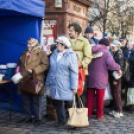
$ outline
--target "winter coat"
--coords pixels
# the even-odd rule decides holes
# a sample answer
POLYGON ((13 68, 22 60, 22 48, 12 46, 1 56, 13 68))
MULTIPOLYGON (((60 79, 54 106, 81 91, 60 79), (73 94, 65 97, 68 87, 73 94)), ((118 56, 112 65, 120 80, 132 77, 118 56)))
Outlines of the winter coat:
MULTIPOLYGON (((32 77, 32 73, 31 75, 27 70, 33 70, 33 71, 35 74, 38 80, 39 80, 43 82, 44 82, 44 71, 46 71, 47 70, 49 66, 49 62, 45 52, 39 47, 39 48, 33 51, 29 59, 28 60, 26 56, 27 50, 23 52, 18 63, 18 64, 20 67, 21 75, 25 78, 30 78, 32 77)), ((18 87, 18 93, 21 94, 23 93, 19 90, 19 84, 18 87)), ((41 95, 43 95, 44 94, 42 89, 41 95)))
MULTIPOLYGON (((121 50, 117 50, 113 55, 113 57, 115 61, 118 65, 120 65, 122 72, 124 72, 125 66, 125 62, 123 54, 121 50)), ((117 81, 119 80, 116 80, 113 76, 111 72, 111 76, 113 80, 117 81)))
POLYGON ((96 43, 94 44, 99 45, 99 40, 93 37, 91 39, 96 43))
POLYGON ((103 53, 102 57, 93 59, 91 63, 89 64, 88 69, 89 74, 88 77, 88 88, 103 89, 103 90, 107 88, 106 87, 108 82, 108 70, 118 70, 116 71, 120 70, 120 66, 116 63, 115 62, 111 54, 108 50, 106 46, 102 45, 97 45, 93 47, 92 46, 92 51, 93 55, 95 53, 103 52, 103 53))
POLYGON ((125 47, 121 47, 122 52, 124 57, 126 57, 126 55, 128 51, 128 49, 126 45, 125 47))
POLYGON ((58 54, 59 53, 57 49, 55 50, 53 55, 50 58, 50 68, 47 77, 45 85, 49 86, 50 91, 50 95, 52 99, 59 100, 64 100, 68 101, 69 100, 73 100, 73 91, 71 90, 77 90, 78 84, 78 71, 77 58, 76 53, 72 51, 72 48, 69 48, 65 53, 63 57, 57 62, 57 58, 58 54))
POLYGON ((81 36, 79 36, 73 44, 71 37, 70 40, 69 38, 71 45, 71 46, 74 52, 75 50, 76 54, 77 52, 79 56, 83 67, 83 70, 86 70, 86 74, 88 74, 87 68, 88 70, 88 64, 91 62, 92 58, 91 47, 87 39, 81 36))
POLYGON ((127 83, 127 86, 130 87, 134 87, 134 51, 132 51, 128 62, 129 62, 130 75, 130 79, 127 83))

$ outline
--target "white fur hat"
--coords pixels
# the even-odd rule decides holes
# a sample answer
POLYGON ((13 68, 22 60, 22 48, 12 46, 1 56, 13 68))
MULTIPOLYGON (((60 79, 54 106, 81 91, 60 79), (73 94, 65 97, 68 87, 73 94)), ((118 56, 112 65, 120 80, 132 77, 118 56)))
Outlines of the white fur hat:
POLYGON ((60 43, 66 46, 66 47, 70 47, 71 45, 71 44, 68 38, 63 36, 59 37, 58 37, 56 41, 58 43, 60 43))

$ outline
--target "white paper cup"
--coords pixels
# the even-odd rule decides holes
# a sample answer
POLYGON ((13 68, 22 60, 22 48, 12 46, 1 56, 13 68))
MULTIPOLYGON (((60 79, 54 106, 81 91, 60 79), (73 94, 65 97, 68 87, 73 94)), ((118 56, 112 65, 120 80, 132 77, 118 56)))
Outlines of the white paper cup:
POLYGON ((114 78, 117 80, 121 78, 121 77, 117 71, 114 71, 113 74, 114 78))

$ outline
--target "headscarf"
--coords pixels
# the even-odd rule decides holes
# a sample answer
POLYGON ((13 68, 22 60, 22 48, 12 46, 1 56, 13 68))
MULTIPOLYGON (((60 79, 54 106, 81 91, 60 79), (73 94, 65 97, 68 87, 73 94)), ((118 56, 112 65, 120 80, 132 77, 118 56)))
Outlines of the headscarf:
POLYGON ((38 40, 34 38, 30 38, 29 41, 30 39, 32 46, 31 44, 32 48, 30 53, 30 51, 27 51, 26 56, 28 60, 30 58, 33 51, 39 48, 41 49, 41 47, 39 45, 38 40))

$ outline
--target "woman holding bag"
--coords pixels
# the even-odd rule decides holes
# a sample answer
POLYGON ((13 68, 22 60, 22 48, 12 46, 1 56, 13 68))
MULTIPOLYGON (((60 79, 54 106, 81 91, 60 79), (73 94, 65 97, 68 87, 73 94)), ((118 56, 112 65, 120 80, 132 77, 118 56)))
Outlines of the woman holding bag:
MULTIPOLYGON (((29 38, 27 41, 27 50, 23 52, 18 63, 18 66, 20 66, 20 72, 23 77, 23 80, 27 79, 31 79, 35 74, 35 78, 41 82, 44 83, 44 71, 46 71, 48 69, 49 65, 48 59, 45 52, 41 49, 37 40, 33 38, 29 38)), ((31 102, 33 102, 33 109, 35 117, 34 127, 35 126, 37 127, 40 123, 42 118, 41 115, 41 108, 42 108, 41 104, 42 99, 42 95, 44 95, 43 90, 42 88, 39 95, 31 94, 30 94, 26 92, 22 92, 22 88, 24 88, 21 81, 18 86, 19 86, 18 94, 22 94, 22 101, 24 110, 25 118, 19 121, 19 122, 23 122, 27 123, 28 122, 32 122, 31 113, 31 102)), ((30 84, 28 82, 29 86, 30 88, 30 84)), ((34 85, 31 85, 31 89, 32 87, 34 85)))
POLYGON ((50 96, 54 101, 54 103, 56 110, 58 118, 58 122, 55 127, 59 127, 65 125, 66 121, 65 109, 64 104, 65 103, 67 108, 71 108, 72 107, 72 103, 74 96, 77 92, 78 82, 78 71, 77 58, 76 54, 70 47, 71 45, 67 37, 61 36, 62 37, 58 37, 56 41, 57 41, 57 48, 54 52, 54 53, 50 58, 50 68, 47 76, 46 83, 46 88, 47 92, 50 91, 50 96))

